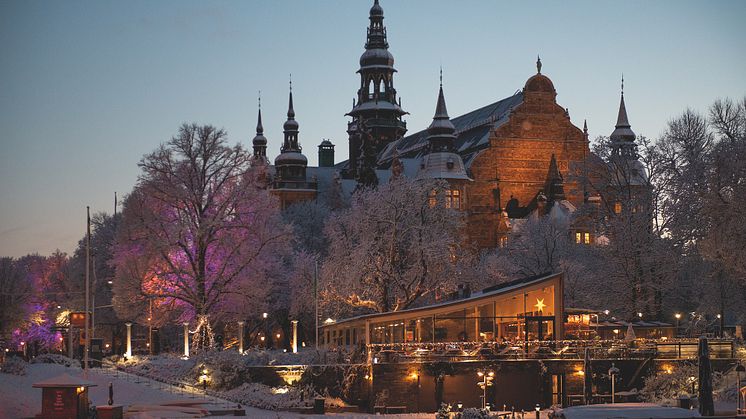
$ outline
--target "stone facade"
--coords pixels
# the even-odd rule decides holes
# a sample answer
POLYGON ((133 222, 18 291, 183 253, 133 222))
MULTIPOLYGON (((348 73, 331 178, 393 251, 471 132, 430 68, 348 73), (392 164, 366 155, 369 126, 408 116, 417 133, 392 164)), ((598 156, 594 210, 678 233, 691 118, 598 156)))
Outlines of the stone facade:
POLYGON ((576 206, 583 204, 583 192, 581 183, 571 172, 580 168, 590 152, 587 137, 581 129, 572 124, 566 110, 556 103, 556 93, 551 81, 545 75, 537 74, 528 80, 524 89, 524 101, 511 112, 507 122, 494 129, 490 135, 489 146, 475 157, 470 166, 471 177, 474 181, 467 185, 465 208, 468 213, 468 235, 480 247, 494 247, 498 244, 501 209, 507 209, 509 218, 522 218, 536 207, 536 198, 539 191, 547 192, 547 178, 552 154, 556 157, 559 170, 565 180, 566 199, 576 206))

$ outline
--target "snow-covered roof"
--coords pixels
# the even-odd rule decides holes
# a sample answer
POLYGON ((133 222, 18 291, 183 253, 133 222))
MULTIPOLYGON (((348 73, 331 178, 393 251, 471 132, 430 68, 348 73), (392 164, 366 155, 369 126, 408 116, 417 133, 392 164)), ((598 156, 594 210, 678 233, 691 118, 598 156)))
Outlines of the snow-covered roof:
POLYGON ((33 387, 37 388, 60 387, 90 387, 97 386, 97 384, 87 380, 77 377, 72 376, 66 373, 61 374, 61 375, 43 380, 32 385, 33 387))

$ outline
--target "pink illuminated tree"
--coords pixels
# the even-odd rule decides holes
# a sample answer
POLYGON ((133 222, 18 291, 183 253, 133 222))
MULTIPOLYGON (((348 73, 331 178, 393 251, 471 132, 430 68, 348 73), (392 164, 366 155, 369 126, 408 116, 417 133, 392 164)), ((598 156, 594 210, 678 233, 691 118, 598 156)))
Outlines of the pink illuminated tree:
MULTIPOLYGON (((210 323, 219 320, 237 320, 261 310, 262 295, 269 288, 268 273, 277 270, 288 248, 292 232, 281 220, 277 203, 267 191, 258 187, 250 166, 250 157, 240 145, 227 146, 225 131, 209 126, 192 125, 182 125, 177 135, 154 152, 145 156, 139 164, 142 171, 135 189, 127 198, 124 205, 122 225, 115 248, 114 262, 116 270, 114 303, 121 317, 134 318, 153 302, 159 320, 197 321, 198 340, 209 336, 210 323)), ((207 338, 203 345, 211 344, 207 338)))

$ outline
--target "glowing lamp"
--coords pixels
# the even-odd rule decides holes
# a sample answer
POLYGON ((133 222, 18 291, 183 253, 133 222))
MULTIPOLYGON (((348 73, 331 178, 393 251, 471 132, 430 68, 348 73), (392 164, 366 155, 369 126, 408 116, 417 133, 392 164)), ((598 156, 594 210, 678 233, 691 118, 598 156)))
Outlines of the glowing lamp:
POLYGON ((675 313, 675 317, 677 320, 681 318, 681 314, 679 313, 675 313))
POLYGON ((267 319, 268 315, 269 314, 265 312, 263 313, 262 314, 263 319, 267 319))

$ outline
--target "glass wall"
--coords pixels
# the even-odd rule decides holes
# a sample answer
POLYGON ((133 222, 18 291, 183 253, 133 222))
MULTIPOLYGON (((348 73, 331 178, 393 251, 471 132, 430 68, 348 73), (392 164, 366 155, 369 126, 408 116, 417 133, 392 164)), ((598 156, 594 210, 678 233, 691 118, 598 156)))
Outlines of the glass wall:
MULTIPOLYGON (((469 304, 467 299, 457 309, 446 307, 429 309, 427 313, 436 313, 429 316, 417 316, 417 312, 405 312, 399 317, 387 315, 388 321, 372 321, 369 326, 371 344, 450 342, 519 342, 526 340, 548 340, 555 339, 555 285, 548 285, 544 287, 525 290, 516 290, 487 298, 469 304)), ((326 326, 324 341, 333 345, 354 345, 360 342, 365 342, 365 319, 354 323, 326 326)))

